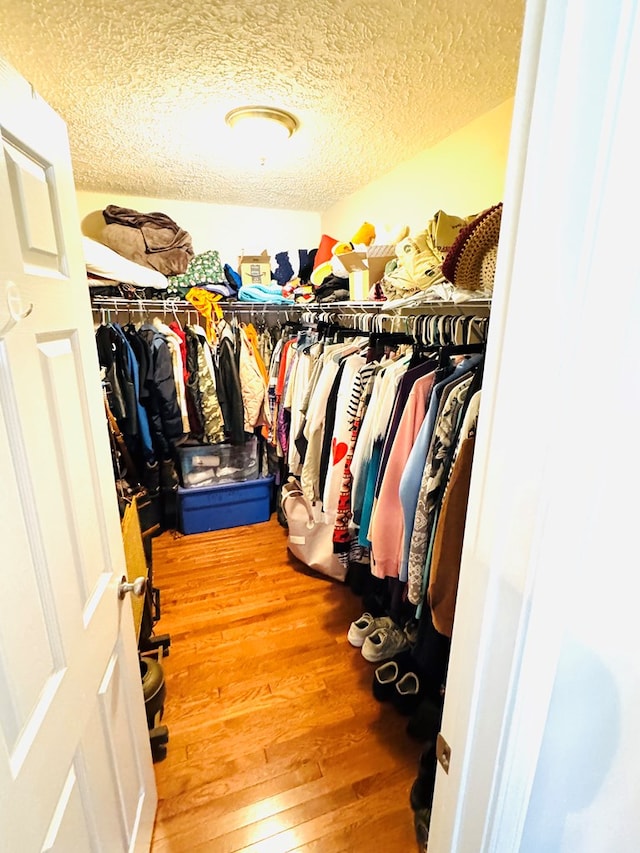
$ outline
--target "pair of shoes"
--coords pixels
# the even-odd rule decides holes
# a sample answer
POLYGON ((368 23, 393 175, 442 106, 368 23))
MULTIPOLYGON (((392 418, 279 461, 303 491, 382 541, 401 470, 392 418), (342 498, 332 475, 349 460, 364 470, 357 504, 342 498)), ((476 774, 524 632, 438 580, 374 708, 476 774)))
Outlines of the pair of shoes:
POLYGON ((374 697, 380 702, 391 701, 395 692, 395 686, 399 679, 407 673, 411 671, 415 670, 415 662, 409 649, 395 655, 392 659, 382 664, 374 670, 372 689, 374 697))
POLYGON ((388 619, 389 624, 377 628, 367 636, 362 646, 362 655, 368 662, 381 662, 389 660, 409 648, 409 643, 403 631, 392 620, 388 619))
POLYGON ((380 701, 390 701, 402 715, 409 715, 413 713, 421 700, 420 682, 416 672, 409 670, 403 672, 403 666, 396 660, 390 660, 377 668, 374 673, 372 690, 374 697, 380 701))
POLYGON ((353 646, 358 648, 362 647, 367 637, 379 628, 394 624, 389 617, 374 617, 370 612, 364 612, 358 619, 351 623, 347 636, 349 643, 353 646))

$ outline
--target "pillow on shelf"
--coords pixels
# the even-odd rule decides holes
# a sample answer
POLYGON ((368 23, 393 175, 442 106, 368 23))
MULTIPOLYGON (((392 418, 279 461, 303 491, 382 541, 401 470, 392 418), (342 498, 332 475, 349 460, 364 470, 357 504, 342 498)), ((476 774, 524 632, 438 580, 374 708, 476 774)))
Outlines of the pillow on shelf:
POLYGON ((122 256, 110 248, 84 235, 82 239, 87 272, 93 276, 105 280, 104 282, 123 283, 166 290, 168 286, 168 280, 166 276, 156 270, 141 265, 122 256))

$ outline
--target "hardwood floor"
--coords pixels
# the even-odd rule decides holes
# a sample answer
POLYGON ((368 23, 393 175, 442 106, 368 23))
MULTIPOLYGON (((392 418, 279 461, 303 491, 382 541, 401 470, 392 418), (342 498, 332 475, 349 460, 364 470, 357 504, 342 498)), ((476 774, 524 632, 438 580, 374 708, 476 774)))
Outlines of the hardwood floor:
POLYGON ((151 853, 206 853, 312 851, 319 853, 416 853, 409 791, 416 774, 420 746, 406 735, 406 718, 373 697, 371 687, 375 664, 368 663, 346 640, 348 626, 362 611, 362 602, 347 586, 303 573, 286 548, 286 532, 273 516, 269 522, 230 530, 179 537, 167 531, 153 542, 154 584, 161 589, 162 615, 156 632, 171 634, 170 654, 163 662, 167 691, 164 718, 170 737, 166 759, 154 765, 160 795, 151 853))

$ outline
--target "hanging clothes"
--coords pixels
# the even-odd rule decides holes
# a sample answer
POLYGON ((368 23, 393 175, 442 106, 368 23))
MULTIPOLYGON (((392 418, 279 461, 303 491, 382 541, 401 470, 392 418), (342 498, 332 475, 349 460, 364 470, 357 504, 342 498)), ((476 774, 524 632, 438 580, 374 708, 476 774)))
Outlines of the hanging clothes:
POLYGON ((239 357, 238 366, 244 414, 244 431, 250 435, 257 428, 268 424, 267 386, 253 345, 250 340, 245 328, 239 326, 238 330, 239 344, 239 357))
POLYGON ((236 361, 234 336, 226 324, 217 342, 216 357, 214 363, 217 394, 223 417, 225 438, 234 444, 242 444, 245 438, 244 423, 244 411, 239 372, 236 361))
POLYGON ((187 376, 185 387, 192 437, 204 444, 205 428, 203 409, 203 396, 200 381, 200 344, 198 336, 192 328, 188 326, 185 329, 185 341, 187 356, 186 360, 187 376))
POLYGON ((302 373, 296 396, 295 405, 298 411, 299 423, 295 432, 292 428, 292 438, 295 444, 299 461, 294 472, 300 478, 308 450, 308 442, 305 431, 309 410, 310 401, 318 380, 322 366, 321 356, 324 350, 324 342, 316 341, 310 345, 306 343, 303 349, 304 356, 309 359, 309 368, 302 373), (303 379, 308 373, 308 380, 303 383, 303 379))
POLYGON ((176 320, 168 325, 180 342, 180 347, 183 369, 183 384, 185 396, 185 401, 187 413, 187 423, 185 424, 183 417, 183 427, 188 426, 187 431, 193 439, 203 434, 203 427, 202 418, 198 406, 191 381, 192 372, 190 368, 190 361, 188 352, 187 337, 187 333, 176 320))
POLYGON ((275 427, 276 445, 280 456, 286 459, 288 454, 290 423, 290 412, 285 408, 284 404, 292 363, 292 347, 294 343, 293 338, 283 341, 279 362, 275 391, 276 414, 275 427))
POLYGON ((123 432, 133 436, 138 434, 138 423, 136 403, 136 396, 133 378, 128 365, 128 358, 124 351, 125 342, 111 325, 100 324, 95 332, 95 336, 100 366, 104 369, 104 376, 109 407, 123 432))
POLYGON ((392 411, 398 385, 409 364, 409 357, 403 356, 396 361, 390 360, 382 364, 379 372, 374 375, 374 388, 365 421, 368 419, 367 430, 367 442, 363 444, 363 467, 358 473, 356 493, 357 497, 354 508, 354 517, 359 519, 359 529, 358 540, 361 546, 370 547, 369 528, 375 493, 375 489, 384 441, 392 411))
POLYGON ((205 332, 199 325, 187 327, 194 334, 197 341, 197 364, 199 395, 204 434, 203 438, 207 443, 214 444, 224 441, 225 435, 224 422, 215 382, 215 372, 213 360, 205 332))
POLYGON ((269 365, 269 378, 267 392, 267 402, 269 414, 269 420, 270 426, 268 431, 267 440, 268 444, 273 448, 277 450, 278 443, 277 434, 278 398, 277 391, 282 351, 284 347, 284 341, 281 337, 274 346, 271 359, 269 365))
POLYGON ((171 356, 165 339, 151 323, 144 323, 138 331, 138 337, 147 344, 149 355, 149 370, 145 382, 145 387, 149 394, 146 405, 154 447, 160 459, 170 459, 179 439, 183 439, 182 417, 178 403, 171 356))
POLYGON ((443 499, 435 532, 428 585, 427 600, 435 629, 444 636, 451 637, 453 626, 469 493, 480 395, 478 390, 470 406, 470 416, 462 426, 450 477, 443 499))
POLYGON ((420 486, 407 565, 408 583, 408 599, 414 604, 420 604, 422 600, 424 575, 427 563, 427 555, 434 526, 435 512, 446 476, 449 452, 455 436, 456 419, 461 409, 471 384, 472 376, 466 375, 447 386, 442 396, 441 405, 434 427, 433 435, 425 463, 420 486))
POLYGON ((321 357, 322 367, 315 387, 309 401, 304 433, 307 444, 307 450, 301 474, 301 486, 306 496, 313 502, 321 499, 322 495, 320 483, 322 446, 327 412, 327 406, 332 386, 340 367, 340 357, 350 354, 357 348, 351 343, 326 344, 321 357))
POLYGON ((347 560, 354 540, 351 522, 353 516, 352 509, 351 493, 353 480, 351 470, 351 464, 362 421, 368 401, 367 393, 370 381, 375 367, 371 361, 363 365, 358 371, 354 382, 353 391, 347 413, 348 422, 350 426, 349 440, 338 503, 333 537, 334 547, 334 552, 339 554, 343 560, 347 560))
POLYGON ((154 317, 153 322, 154 327, 162 334, 167 343, 171 357, 174 381, 176 388, 176 393, 182 419, 182 428, 184 433, 190 433, 190 426, 187 407, 184 379, 184 368, 182 350, 182 339, 173 329, 157 317, 154 317))
POLYGON ((326 429, 324 446, 328 446, 328 462, 323 480, 321 478, 322 502, 325 511, 332 519, 337 515, 340 496, 353 421, 349 414, 357 404, 352 404, 352 396, 358 372, 366 363, 366 358, 359 351, 344 357, 336 396, 333 429, 326 429))
POLYGON ((386 457, 383 450, 382 475, 379 479, 379 492, 375 499, 370 526, 371 540, 371 570, 376 577, 398 577, 402 555, 404 523, 399 494, 400 480, 426 413, 428 403, 435 379, 435 363, 431 361, 417 370, 426 370, 425 375, 415 376, 416 369, 407 372, 401 384, 408 378, 413 382, 405 403, 399 387, 396 409, 401 413, 395 434, 392 428, 385 443, 386 457))
MULTIPOLYGON (((143 385, 140 381, 139 365, 132 347, 123 330, 116 322, 110 326, 120 338, 124 345, 121 351, 125 358, 127 372, 130 377, 133 389, 135 416, 137 427, 137 432, 132 434, 133 442, 132 450, 134 457, 140 453, 145 461, 150 463, 154 458, 154 451, 149 420, 146 408, 142 402, 145 398, 143 391, 143 385)), ((128 434, 123 430, 126 439, 128 434)))
POLYGON ((404 536, 402 557, 400 565, 400 578, 406 581, 408 576, 407 569, 415 516, 425 463, 443 391, 450 381, 458 378, 479 362, 479 355, 462 364, 456 367, 448 366, 444 369, 447 374, 446 378, 436 381, 431 393, 428 410, 406 464, 401 478, 398 491, 403 514, 404 536))
POLYGON ((289 412, 290 424, 290 436, 287 459, 289 471, 296 476, 300 475, 302 468, 302 454, 306 449, 306 444, 300 442, 306 415, 305 398, 311 379, 316 357, 303 338, 299 338, 293 346, 295 362, 292 366, 292 375, 287 387, 287 392, 284 403, 289 412))

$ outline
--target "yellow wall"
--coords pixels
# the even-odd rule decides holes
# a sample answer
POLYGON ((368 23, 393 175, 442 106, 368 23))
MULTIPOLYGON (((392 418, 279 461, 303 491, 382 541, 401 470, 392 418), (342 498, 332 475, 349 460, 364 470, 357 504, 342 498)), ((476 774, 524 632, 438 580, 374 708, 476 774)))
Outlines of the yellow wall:
POLYGON ((316 248, 320 234, 320 215, 316 213, 256 208, 249 208, 91 192, 77 191, 77 202, 83 233, 97 240, 104 223, 101 211, 110 204, 131 208, 144 213, 159 211, 168 215, 191 235, 195 252, 200 253, 210 249, 218 249, 223 263, 228 263, 235 268, 240 253, 255 254, 267 249, 273 257, 278 251, 316 248))
POLYGON ((349 240, 361 223, 366 220, 376 225, 404 224, 409 226, 412 234, 422 230, 438 209, 454 215, 465 216, 477 213, 502 200, 513 106, 513 98, 477 119, 439 144, 400 165, 386 175, 344 199, 322 214, 322 231, 339 240, 349 240))

